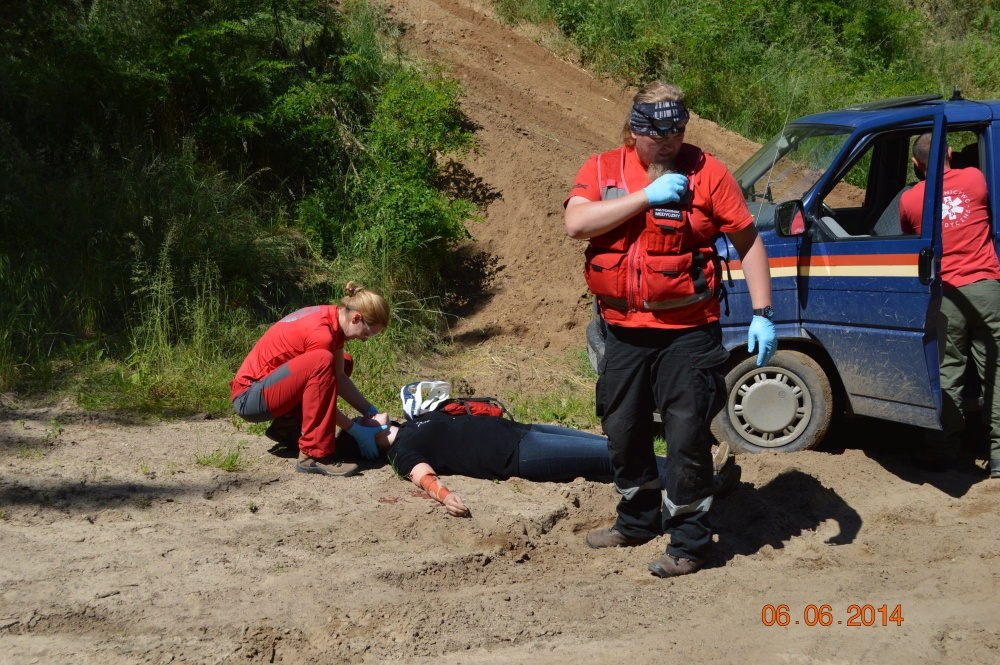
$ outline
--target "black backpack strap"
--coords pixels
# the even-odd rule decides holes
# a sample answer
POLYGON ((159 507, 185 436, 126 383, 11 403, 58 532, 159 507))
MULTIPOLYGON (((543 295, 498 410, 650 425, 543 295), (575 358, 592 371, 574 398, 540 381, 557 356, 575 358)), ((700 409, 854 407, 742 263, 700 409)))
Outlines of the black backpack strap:
POLYGON ((508 419, 516 422, 513 416, 509 411, 505 405, 497 398, 487 398, 493 403, 497 405, 508 419))
POLYGON ((734 287, 734 282, 731 274, 729 258, 729 246, 724 235, 725 234, 719 233, 712 238, 711 243, 714 249, 714 265, 716 277, 716 296, 724 306, 724 315, 728 317, 730 313, 728 298, 728 292, 726 285, 727 280, 730 287, 734 287), (717 243, 721 240, 726 249, 726 255, 724 258, 719 251, 717 243), (722 272, 722 265, 725 264, 726 277, 724 278, 722 272))
POLYGON ((494 397, 485 397, 479 398, 473 397, 456 399, 455 401, 462 404, 465 408, 467 413, 471 414, 471 411, 468 406, 468 402, 478 402, 490 404, 497 406, 508 419, 516 422, 513 416, 504 404, 498 399, 494 397))

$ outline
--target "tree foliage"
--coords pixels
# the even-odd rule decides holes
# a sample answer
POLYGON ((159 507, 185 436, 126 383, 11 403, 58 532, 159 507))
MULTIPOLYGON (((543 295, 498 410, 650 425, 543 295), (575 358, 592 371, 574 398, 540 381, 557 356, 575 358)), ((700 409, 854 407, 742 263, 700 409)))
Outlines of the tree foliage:
MULTIPOLYGON (((376 5, 352 1, 340 7, 322 0, 27 0, 0 5, 0 202, 0 292, 16 294, 0 303, 0 358, 10 377, 10 363, 35 362, 47 340, 133 340, 152 312, 177 311, 204 300, 205 274, 213 277, 212 298, 230 309, 244 310, 266 320, 312 287, 309 297, 337 297, 314 284, 343 282, 361 273, 371 286, 393 285, 391 271, 425 267, 434 275, 454 243, 468 235, 463 222, 475 218, 475 206, 439 187, 441 164, 465 154, 473 145, 458 108, 459 89, 438 71, 405 63, 395 45, 396 29, 376 5), (19 324, 28 302, 36 315, 31 326, 19 324), (151 292, 162 296, 151 309, 151 292)), ((173 345, 192 336, 183 316, 169 316, 163 343, 173 345)))

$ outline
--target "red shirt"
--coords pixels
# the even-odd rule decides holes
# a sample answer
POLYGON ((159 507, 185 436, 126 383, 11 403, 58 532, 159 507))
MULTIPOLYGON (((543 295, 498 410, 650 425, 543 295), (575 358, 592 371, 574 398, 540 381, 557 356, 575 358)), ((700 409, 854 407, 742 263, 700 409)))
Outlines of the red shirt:
MULTIPOLYGON (((709 154, 704 152, 704 165, 692 176, 693 192, 692 210, 689 215, 690 224, 698 235, 709 238, 720 232, 738 231, 752 224, 753 220, 738 183, 722 163, 709 154)), ((719 299, 713 297, 698 303, 673 309, 648 311, 626 311, 603 308, 602 315, 608 323, 625 327, 646 328, 685 328, 698 326, 717 321, 720 317, 719 299)), ((601 201, 601 188, 597 177, 598 155, 592 155, 576 175, 569 198, 580 196, 592 201, 601 201)), ((624 179, 629 193, 640 190, 650 183, 646 165, 639 158, 634 148, 625 147, 624 179)), ((623 224, 644 224, 646 212, 623 224)), ((697 150, 694 146, 685 143, 681 151, 697 150)))
POLYGON ((239 369, 234 380, 230 382, 233 399, 245 390, 255 381, 263 379, 291 359, 308 351, 322 349, 334 352, 344 348, 345 339, 343 332, 339 328, 338 307, 330 305, 320 305, 303 308, 288 315, 270 327, 255 345, 239 369))
MULTIPOLYGON (((944 289, 953 289, 986 279, 1000 279, 1000 265, 990 234, 987 185, 982 172, 975 168, 947 169, 944 173, 942 199, 942 235, 943 255, 941 263, 941 277, 944 289)), ((900 224, 903 232, 920 234, 922 226, 922 209, 926 182, 922 181, 903 194, 900 200, 900 224)))

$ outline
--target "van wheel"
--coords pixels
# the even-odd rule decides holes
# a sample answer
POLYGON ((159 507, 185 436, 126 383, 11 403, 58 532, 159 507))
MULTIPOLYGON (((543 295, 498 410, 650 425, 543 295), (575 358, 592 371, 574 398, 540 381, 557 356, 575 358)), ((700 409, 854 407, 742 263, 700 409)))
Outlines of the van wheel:
POLYGON ((829 428, 832 415, 832 390, 824 371, 814 360, 802 353, 794 351, 778 351, 766 367, 756 367, 756 356, 749 357, 732 368, 726 376, 727 400, 725 407, 713 420, 711 430, 718 441, 727 441, 735 451, 753 453, 766 451, 793 452, 813 448, 819 443, 829 428))

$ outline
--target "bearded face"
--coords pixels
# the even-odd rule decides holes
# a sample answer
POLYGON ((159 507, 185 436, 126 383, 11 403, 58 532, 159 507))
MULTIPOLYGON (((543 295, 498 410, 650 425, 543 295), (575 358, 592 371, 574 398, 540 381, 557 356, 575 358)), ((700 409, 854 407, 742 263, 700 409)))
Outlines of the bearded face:
POLYGON ((674 170, 674 161, 679 153, 684 140, 684 132, 673 134, 668 134, 661 136, 650 136, 633 134, 637 154, 641 161, 647 165, 647 172, 651 181, 660 175, 674 170))
POLYGON ((668 168, 665 164, 651 163, 647 168, 647 174, 649 182, 652 182, 661 176, 667 173, 673 172, 673 168, 668 168))

